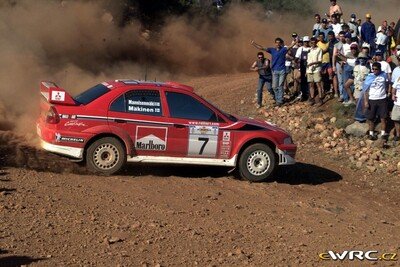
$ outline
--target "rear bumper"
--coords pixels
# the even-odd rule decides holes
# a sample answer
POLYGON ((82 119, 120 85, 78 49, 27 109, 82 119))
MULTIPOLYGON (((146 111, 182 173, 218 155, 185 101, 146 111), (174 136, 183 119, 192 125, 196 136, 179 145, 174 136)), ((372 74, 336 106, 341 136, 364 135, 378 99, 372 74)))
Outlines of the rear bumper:
POLYGON ((296 163, 295 158, 295 156, 296 150, 281 150, 277 148, 276 151, 278 155, 278 164, 281 165, 292 165, 296 163))
POLYGON ((63 155, 78 159, 82 159, 84 149, 82 148, 71 147, 69 146, 56 145, 46 142, 42 140, 41 142, 41 146, 43 149, 54 153, 63 155))

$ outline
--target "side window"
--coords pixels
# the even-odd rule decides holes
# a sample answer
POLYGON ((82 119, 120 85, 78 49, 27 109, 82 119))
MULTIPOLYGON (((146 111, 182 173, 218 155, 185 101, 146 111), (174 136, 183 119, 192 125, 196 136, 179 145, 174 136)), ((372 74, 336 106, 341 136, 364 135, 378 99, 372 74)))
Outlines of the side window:
POLYGON ((148 115, 155 116, 162 116, 162 109, 161 104, 160 95, 158 90, 132 90, 122 95, 113 102, 110 107, 110 110, 114 111, 131 113, 136 114, 148 115))
POLYGON ((207 107, 205 106, 197 100, 190 96, 185 94, 172 92, 166 92, 166 96, 171 117, 177 118, 208 121, 217 122, 218 120, 215 113, 207 107))
POLYGON ((122 95, 119 97, 111 104, 110 109, 111 111, 122 112, 126 112, 125 107, 125 95, 122 95))

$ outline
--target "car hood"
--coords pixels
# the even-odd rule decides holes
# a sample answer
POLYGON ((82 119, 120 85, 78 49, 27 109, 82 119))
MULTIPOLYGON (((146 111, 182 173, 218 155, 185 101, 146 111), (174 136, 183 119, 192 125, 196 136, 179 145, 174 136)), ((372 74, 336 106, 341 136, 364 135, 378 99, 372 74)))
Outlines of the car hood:
POLYGON ((266 129, 272 131, 281 131, 287 133, 287 132, 270 122, 263 120, 250 118, 235 116, 239 120, 233 124, 231 128, 230 126, 229 128, 234 129, 240 129, 253 128, 254 130, 258 127, 261 129, 266 129))

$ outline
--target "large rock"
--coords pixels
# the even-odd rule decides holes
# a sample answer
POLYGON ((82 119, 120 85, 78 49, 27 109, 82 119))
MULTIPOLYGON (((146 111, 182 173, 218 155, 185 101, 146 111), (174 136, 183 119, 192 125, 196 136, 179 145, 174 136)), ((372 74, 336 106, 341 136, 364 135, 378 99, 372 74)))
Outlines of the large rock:
POLYGON ((359 137, 365 136, 368 131, 368 124, 366 123, 361 123, 357 121, 352 124, 348 125, 345 129, 345 131, 347 134, 359 137))

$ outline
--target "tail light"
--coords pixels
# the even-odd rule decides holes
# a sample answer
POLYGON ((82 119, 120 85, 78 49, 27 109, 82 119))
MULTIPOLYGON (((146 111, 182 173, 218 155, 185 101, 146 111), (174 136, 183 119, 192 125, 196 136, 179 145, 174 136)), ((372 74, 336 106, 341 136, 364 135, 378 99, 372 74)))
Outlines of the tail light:
POLYGON ((60 119, 58 114, 54 106, 51 106, 47 112, 46 115, 46 123, 52 124, 56 124, 60 122, 60 119))

